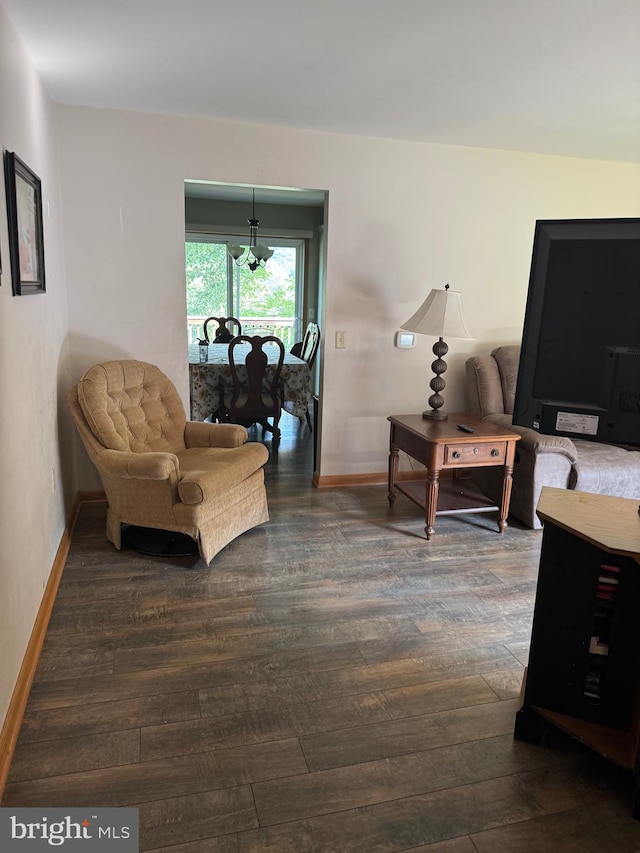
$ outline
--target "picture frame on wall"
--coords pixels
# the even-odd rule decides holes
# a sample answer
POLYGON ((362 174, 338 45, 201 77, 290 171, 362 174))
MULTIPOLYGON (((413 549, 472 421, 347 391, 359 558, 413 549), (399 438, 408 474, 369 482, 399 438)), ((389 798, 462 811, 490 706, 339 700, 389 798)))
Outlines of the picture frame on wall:
POLYGON ((13 295, 25 295, 45 292, 45 272, 41 182, 37 175, 14 153, 5 151, 4 156, 5 182, 9 239, 9 257, 12 282, 13 295))

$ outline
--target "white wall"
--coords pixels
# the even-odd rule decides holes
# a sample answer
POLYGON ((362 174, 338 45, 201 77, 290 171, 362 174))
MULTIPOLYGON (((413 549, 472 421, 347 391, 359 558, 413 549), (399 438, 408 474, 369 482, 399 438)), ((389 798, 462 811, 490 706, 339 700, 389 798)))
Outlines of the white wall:
POLYGON ((57 150, 55 108, 45 92, 21 43, 0 5, 0 146, 17 154, 42 180, 47 293, 17 297, 12 296, 4 184, 0 178, 0 249, 4 268, 0 289, 0 721, 1 727, 65 524, 64 494, 69 502, 75 491, 75 478, 71 458, 70 433, 61 401, 69 382, 66 342, 67 327, 66 296, 62 255, 62 233, 57 150))
MULTIPOLYGON (((445 406, 463 407, 463 363, 467 354, 489 350, 494 344, 519 341, 523 321, 535 219, 640 216, 640 168, 628 165, 445 146, 419 144, 181 118, 61 106, 62 175, 70 312, 71 359, 74 377, 99 358, 124 355, 154 361, 173 378, 188 403, 188 374, 185 350, 183 247, 184 230, 183 185, 184 178, 328 189, 326 314, 320 321, 325 338, 321 475, 385 471, 389 414, 422 410, 427 400, 433 339, 421 337, 412 351, 393 348, 394 332, 416 309, 430 289, 448 283, 462 292, 467 316, 476 341, 451 341, 445 406), (336 350, 332 344, 336 330, 346 330, 346 350, 336 350)), ((85 467, 80 485, 95 484, 85 467)))

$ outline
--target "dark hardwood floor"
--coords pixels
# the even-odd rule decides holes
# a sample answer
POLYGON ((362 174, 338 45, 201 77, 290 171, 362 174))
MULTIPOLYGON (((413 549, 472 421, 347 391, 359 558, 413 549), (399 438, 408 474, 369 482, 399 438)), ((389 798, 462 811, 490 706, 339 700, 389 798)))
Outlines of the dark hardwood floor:
POLYGON ((400 494, 391 511, 384 486, 321 490, 311 488, 311 434, 285 414, 280 452, 266 466, 271 522, 236 539, 206 568, 194 558, 156 558, 114 549, 105 539, 105 505, 87 503, 81 510, 11 770, 3 806, 139 806, 142 849, 179 853, 490 853, 639 853, 640 823, 630 817, 632 778, 561 734, 552 734, 543 747, 514 741, 512 733, 530 633, 541 535, 513 523, 501 537, 493 514, 437 518, 435 539, 426 543, 421 511, 400 494))

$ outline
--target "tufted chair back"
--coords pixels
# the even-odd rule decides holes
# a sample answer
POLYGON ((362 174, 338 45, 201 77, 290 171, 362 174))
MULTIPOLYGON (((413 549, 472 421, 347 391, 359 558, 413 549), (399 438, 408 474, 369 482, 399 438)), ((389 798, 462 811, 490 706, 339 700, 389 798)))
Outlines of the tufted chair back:
POLYGON ((137 360, 121 360, 97 364, 86 372, 77 386, 78 400, 88 424, 96 438, 105 448, 138 453, 153 451, 165 451, 177 453, 185 449, 184 436, 186 417, 183 404, 173 384, 157 366, 137 360))

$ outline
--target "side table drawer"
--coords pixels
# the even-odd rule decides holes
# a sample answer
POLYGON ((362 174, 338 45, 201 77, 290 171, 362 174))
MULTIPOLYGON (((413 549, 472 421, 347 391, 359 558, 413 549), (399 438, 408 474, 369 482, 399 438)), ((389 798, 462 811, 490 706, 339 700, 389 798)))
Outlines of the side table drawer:
POLYGON ((487 464, 493 464, 497 465, 504 464, 506 457, 507 442, 495 442, 493 443, 463 444, 444 445, 444 453, 443 464, 453 466, 487 464))

